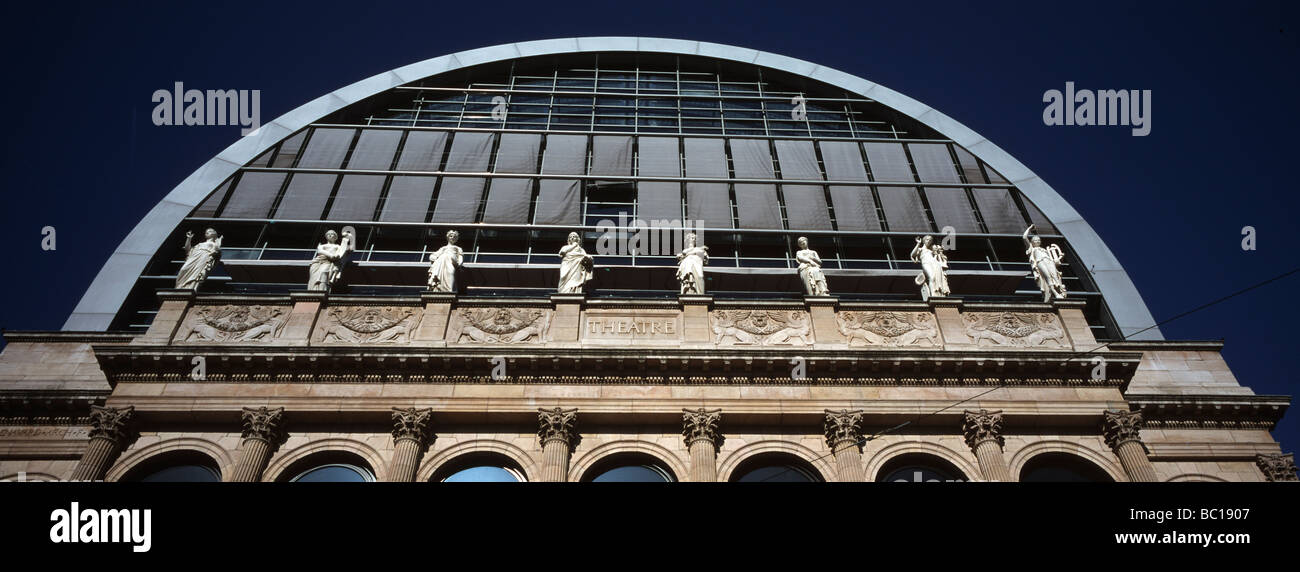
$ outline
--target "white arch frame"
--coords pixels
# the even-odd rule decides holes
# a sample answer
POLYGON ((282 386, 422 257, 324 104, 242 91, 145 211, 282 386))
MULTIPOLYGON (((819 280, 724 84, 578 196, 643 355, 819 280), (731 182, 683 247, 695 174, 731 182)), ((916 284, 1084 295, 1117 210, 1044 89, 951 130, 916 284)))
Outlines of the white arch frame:
POLYGON ((63 330, 106 331, 146 265, 180 221, 234 172, 286 137, 344 107, 397 86, 461 68, 525 57, 597 52, 643 52, 702 56, 735 62, 753 64, 805 76, 877 101, 926 125, 958 143, 1004 176, 1038 207, 1069 242, 1091 273, 1116 323, 1125 337, 1135 334, 1132 339, 1164 339, 1158 328, 1135 333, 1155 323, 1136 287, 1115 256, 1081 215, 1045 181, 996 145, 955 120, 914 99, 857 76, 806 61, 751 49, 707 42, 645 37, 582 37, 521 42, 474 49, 424 60, 364 79, 313 100, 273 120, 226 148, 182 181, 138 223, 107 260, 64 325, 63 330))

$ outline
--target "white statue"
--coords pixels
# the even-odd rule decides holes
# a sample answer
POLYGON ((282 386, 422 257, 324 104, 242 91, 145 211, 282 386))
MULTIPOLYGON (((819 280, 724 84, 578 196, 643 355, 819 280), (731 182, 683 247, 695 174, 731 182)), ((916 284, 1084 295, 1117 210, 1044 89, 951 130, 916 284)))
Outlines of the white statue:
POLYGON ((558 293, 582 293, 586 282, 592 279, 594 264, 593 257, 585 252, 581 244, 581 236, 576 232, 571 232, 567 238, 567 244, 558 252, 561 258, 558 293))
POLYGON ((193 231, 187 231, 186 238, 183 248, 187 253, 187 257, 176 277, 175 288, 197 290, 207 277, 214 264, 219 260, 221 255, 222 238, 213 228, 207 228, 204 236, 205 240, 196 245, 192 244, 194 235, 193 231))
POLYGON ((1043 294, 1043 301, 1048 303, 1052 298, 1061 299, 1066 298, 1067 292, 1061 278, 1059 267, 1064 257, 1061 247, 1055 244, 1043 247, 1039 235, 1029 236, 1035 225, 1031 225, 1021 234, 1027 248, 1026 253, 1032 268, 1034 279, 1043 294))
POLYGON ((431 264, 428 271, 428 288, 433 291, 440 292, 456 292, 455 278, 457 271, 463 263, 463 250, 456 244, 459 234, 456 230, 449 230, 446 234, 446 244, 430 255, 431 264))
POLYGON ((325 235, 326 242, 318 245, 315 255, 309 267, 309 279, 307 287, 308 291, 328 291, 340 278, 345 256, 354 249, 354 238, 350 230, 345 229, 341 244, 339 240, 339 234, 333 230, 328 230, 325 235))
POLYGON ((829 294, 825 278, 821 270, 822 261, 816 251, 809 249, 807 237, 799 237, 797 241, 799 249, 796 253, 796 260, 799 264, 798 273, 805 287, 806 293, 811 296, 828 296, 829 294))
POLYGON ((708 264, 707 246, 696 246, 696 234, 692 232, 685 236, 685 249, 677 255, 679 266, 675 276, 680 284, 680 294, 704 294, 704 265, 708 264))
POLYGON ((921 292, 923 300, 927 300, 932 297, 945 297, 951 294, 946 275, 947 261, 942 245, 935 243, 932 236, 927 235, 923 237, 917 237, 915 245, 910 255, 910 259, 921 264, 922 270, 915 278, 915 283, 921 286, 921 292))

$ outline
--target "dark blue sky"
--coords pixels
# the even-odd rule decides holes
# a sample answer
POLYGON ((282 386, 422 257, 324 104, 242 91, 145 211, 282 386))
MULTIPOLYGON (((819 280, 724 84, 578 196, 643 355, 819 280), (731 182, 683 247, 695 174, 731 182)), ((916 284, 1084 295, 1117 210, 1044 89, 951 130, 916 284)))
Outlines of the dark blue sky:
MULTIPOLYGON (((153 127, 151 93, 180 81, 197 89, 261 89, 263 122, 340 86, 419 60, 466 49, 522 40, 593 35, 661 36, 732 44, 801 58, 867 78, 927 103, 987 137, 1043 177, 1082 213, 1125 265, 1158 321, 1300 265, 1295 174, 1286 179, 1297 163, 1297 5, 1290 2, 1071 3, 673 2, 390 3, 369 2, 143 3, 21 3, 7 7, 6 80, 0 108, 9 110, 0 193, 0 237, 6 253, 0 328, 58 329, 108 255, 141 217, 179 181, 238 137, 238 127, 153 127), (1090 89, 1148 89, 1153 91, 1152 134, 1134 138, 1122 127, 1047 127, 1042 120, 1044 90, 1062 89, 1066 80, 1090 89), (1240 231, 1247 224, 1259 230, 1258 251, 1242 251, 1240 231), (58 250, 40 250, 41 228, 57 227, 58 250)), ((1225 355, 1240 381, 1262 394, 1295 394, 1293 344, 1300 310, 1288 294, 1300 286, 1297 275, 1162 327, 1169 339, 1226 339, 1225 355)), ((1275 433, 1288 452, 1300 445, 1300 412, 1291 412, 1275 433)))

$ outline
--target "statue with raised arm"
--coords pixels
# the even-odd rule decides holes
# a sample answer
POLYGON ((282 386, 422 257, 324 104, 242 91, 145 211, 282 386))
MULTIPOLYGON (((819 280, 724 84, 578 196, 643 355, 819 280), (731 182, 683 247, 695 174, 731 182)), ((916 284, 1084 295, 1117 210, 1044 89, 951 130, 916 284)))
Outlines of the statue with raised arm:
POLYGON ((796 253, 796 260, 799 264, 798 273, 804 285, 807 295, 814 296, 828 296, 829 294, 825 278, 821 269, 822 262, 817 252, 809 248, 808 238, 800 236, 797 241, 799 249, 796 253))
POLYGON ((459 234, 456 230, 449 230, 446 234, 446 244, 430 255, 431 264, 428 271, 428 288, 433 291, 440 292, 456 292, 455 280, 457 271, 463 263, 463 250, 456 244, 459 234))
POLYGON ((309 266, 309 278, 307 286, 308 291, 329 291, 340 278, 345 258, 355 247, 353 233, 345 228, 341 243, 338 233, 333 230, 328 230, 325 235, 326 242, 318 245, 314 257, 309 266))
POLYGON ((593 275, 594 263, 593 257, 585 252, 581 244, 581 236, 576 232, 571 232, 567 238, 567 244, 558 252, 561 258, 558 288, 558 293, 582 293, 586 282, 592 279, 593 275))
POLYGON ((946 275, 947 259, 941 244, 935 243, 931 235, 915 238, 916 243, 910 255, 911 260, 920 264, 922 269, 915 279, 915 283, 921 286, 922 300, 928 300, 932 297, 945 297, 951 294, 946 275))
POLYGON ((1054 298, 1059 299, 1066 299, 1067 292, 1061 278, 1059 268, 1063 260, 1064 256, 1060 246, 1055 244, 1043 248, 1040 236, 1035 235, 1029 236, 1035 225, 1031 224, 1022 235, 1026 248, 1026 253, 1033 272, 1034 279, 1043 294, 1043 301, 1047 302, 1054 298))
POLYGON ((707 246, 696 246, 696 234, 692 232, 685 235, 685 248, 676 256, 679 264, 676 277, 680 285, 680 294, 704 294, 704 266, 708 263, 707 246))
POLYGON ((213 228, 207 228, 204 234, 204 240, 197 245, 193 244, 194 233, 188 230, 183 248, 187 254, 186 259, 177 274, 175 288, 197 290, 205 280, 216 262, 220 260, 221 252, 222 238, 213 228))

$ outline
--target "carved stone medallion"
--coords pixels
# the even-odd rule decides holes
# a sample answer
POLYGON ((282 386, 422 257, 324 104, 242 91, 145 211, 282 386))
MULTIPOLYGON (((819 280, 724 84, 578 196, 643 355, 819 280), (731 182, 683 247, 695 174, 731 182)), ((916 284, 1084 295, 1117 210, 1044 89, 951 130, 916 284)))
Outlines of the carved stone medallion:
POLYGON ((925 312, 858 311, 846 311, 837 313, 838 330, 846 338, 848 345, 900 347, 905 346, 936 347, 940 346, 939 333, 933 314, 925 312))
POLYGON ((977 346, 991 347, 1000 346, 1029 347, 1068 347, 1065 333, 1055 314, 1045 313, 997 312, 974 312, 963 314, 966 333, 977 346))
POLYGON ((329 308, 322 320, 320 341, 327 343, 405 343, 410 341, 410 334, 417 328, 420 315, 413 307, 341 306, 329 308))
POLYGON ((449 329, 448 341, 463 343, 488 343, 492 344, 539 343, 544 340, 546 331, 550 320, 551 310, 534 308, 461 308, 454 316, 452 325, 449 329))
POLYGON ((255 305, 224 305, 220 306, 197 306, 190 311, 185 320, 185 326, 181 328, 182 334, 177 336, 177 341, 190 342, 265 342, 279 336, 287 319, 287 309, 283 307, 255 305))
POLYGON ((812 345, 811 321, 806 311, 754 310, 716 310, 710 313, 711 327, 716 345, 812 345))

